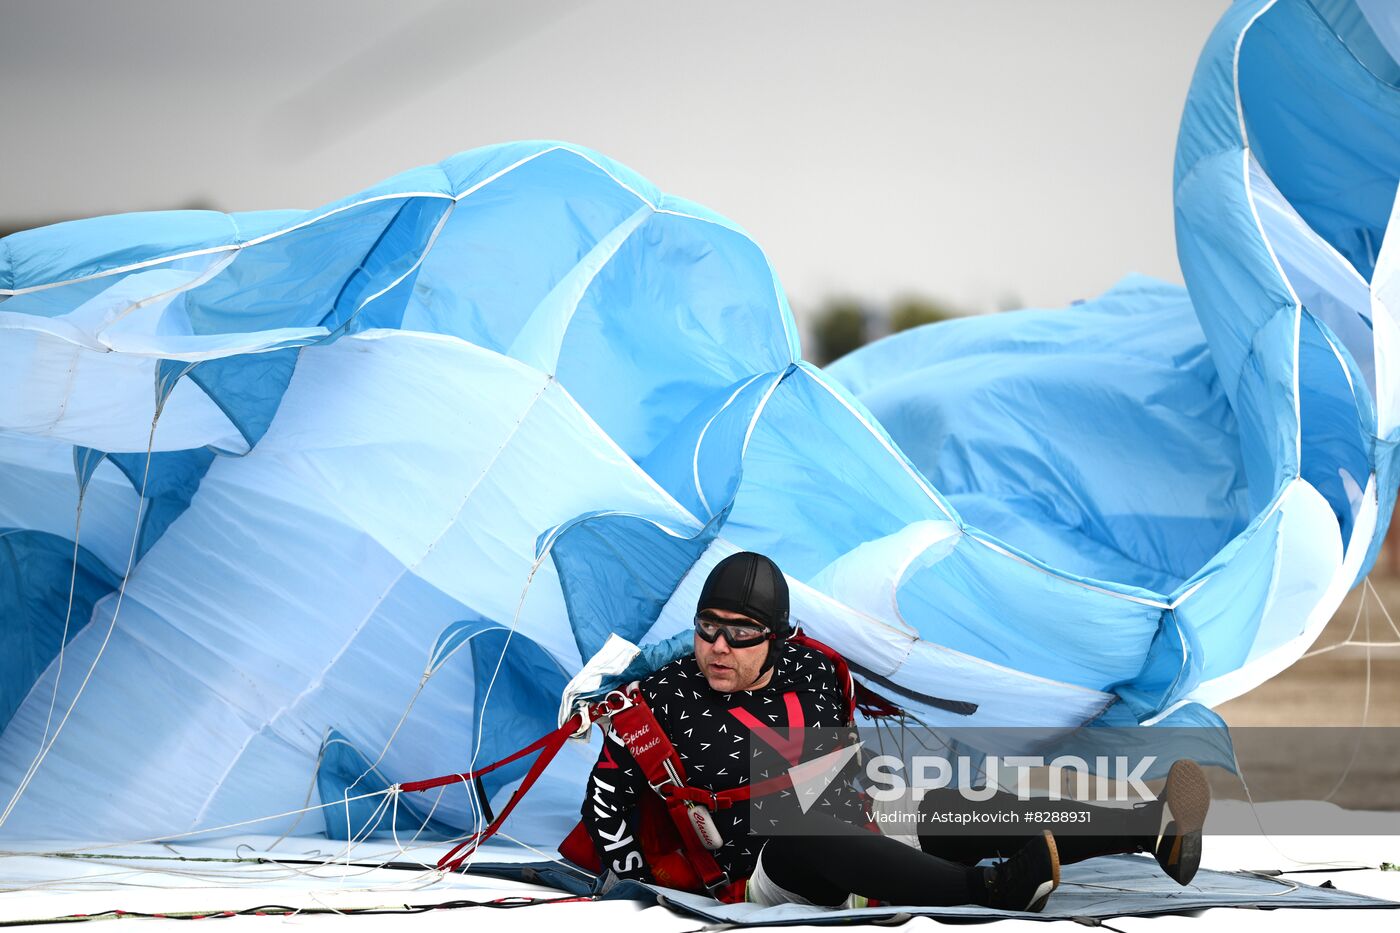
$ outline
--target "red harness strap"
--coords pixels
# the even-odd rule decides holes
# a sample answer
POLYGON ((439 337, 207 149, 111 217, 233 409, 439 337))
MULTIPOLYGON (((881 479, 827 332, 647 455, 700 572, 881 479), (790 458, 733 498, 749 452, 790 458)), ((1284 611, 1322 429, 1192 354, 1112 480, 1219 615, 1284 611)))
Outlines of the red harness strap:
MULTIPOLYGON (((731 882, 710 851, 722 845, 708 811, 732 807, 738 802, 779 792, 792 786, 791 775, 785 773, 769 780, 736 788, 715 791, 687 785, 681 759, 636 686, 632 684, 626 693, 632 704, 612 714, 612 724, 619 738, 632 754, 648 783, 661 796, 681 842, 685 856, 705 890, 720 900, 732 900, 743 895, 743 882, 731 882)), ((833 666, 843 691, 846 724, 852 724, 856 700, 856 687, 845 660, 833 649, 811 638, 798 634, 791 637, 792 642, 822 654, 833 666)), ((800 707, 788 729, 801 728, 800 707)))
POLYGON ((481 844, 494 835, 514 808, 556 755, 568 738, 581 725, 577 713, 569 722, 523 749, 506 758, 477 770, 420 781, 402 784, 399 789, 410 792, 423 791, 460 782, 464 784, 535 751, 540 752, 516 790, 500 813, 483 829, 470 835, 439 860, 437 868, 448 871, 456 871, 481 844))
MULTIPOLYGON (((665 807, 679 839, 685 861, 693 871, 701 887, 720 900, 732 901, 743 895, 743 880, 731 881, 710 852, 722 844, 708 811, 732 807, 738 802, 775 793, 792 787, 790 774, 741 787, 717 791, 687 785, 682 760, 634 683, 624 691, 614 691, 602 702, 588 708, 589 724, 607 717, 665 807)), ((480 845, 493 836, 566 742, 584 726, 580 714, 576 714, 562 726, 506 758, 474 770, 399 785, 401 791, 417 792, 458 783, 466 784, 535 752, 540 753, 501 812, 483 829, 469 836, 439 860, 439 869, 456 871, 480 845)), ((897 709, 855 684, 844 658, 832 648, 805 635, 794 634, 790 641, 820 653, 833 665, 844 695, 846 723, 851 724, 857 706, 878 715, 897 709)), ((580 852, 579 864, 591 852, 592 844, 578 825, 565 843, 580 852)))
MULTIPOLYGON (((651 788, 660 795, 680 838, 686 857, 706 891, 719 899, 731 880, 711 854, 711 849, 718 849, 723 843, 703 803, 696 801, 687 784, 681 759, 637 687, 633 684, 626 693, 631 704, 612 714, 612 728, 634 758, 651 788)), ((712 800, 717 795, 705 791, 712 800)))
MULTIPOLYGON (((399 785, 399 790, 405 792, 419 792, 459 783, 470 785, 482 776, 535 752, 539 754, 501 812, 495 816, 485 828, 470 835, 441 858, 438 863, 438 869, 453 871, 458 870, 477 848, 495 834, 518 803, 530 789, 570 737, 584 728, 582 713, 576 713, 560 727, 507 757, 477 769, 399 785)), ((588 725, 612 713, 616 703, 612 698, 618 694, 612 694, 604 702, 588 707, 588 725)))

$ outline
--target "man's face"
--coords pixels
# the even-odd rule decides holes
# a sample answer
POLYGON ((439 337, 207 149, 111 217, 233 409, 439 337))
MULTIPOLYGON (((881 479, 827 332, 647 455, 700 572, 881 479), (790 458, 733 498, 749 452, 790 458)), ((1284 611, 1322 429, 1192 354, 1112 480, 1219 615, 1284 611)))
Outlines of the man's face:
MULTIPOLYGON (((771 680, 772 670, 762 671, 771 642, 765 641, 748 648, 733 648, 726 635, 720 634, 713 643, 708 643, 697 634, 693 638, 697 664, 712 689, 725 693, 762 688, 771 680)), ((744 615, 724 610, 706 609, 704 617, 732 625, 754 627, 756 631, 764 628, 760 623, 744 615)))

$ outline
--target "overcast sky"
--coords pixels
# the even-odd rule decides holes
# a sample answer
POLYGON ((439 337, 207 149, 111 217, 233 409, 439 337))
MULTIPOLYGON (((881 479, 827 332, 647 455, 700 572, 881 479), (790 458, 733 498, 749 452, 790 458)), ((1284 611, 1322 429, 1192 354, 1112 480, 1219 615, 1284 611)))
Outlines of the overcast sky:
POLYGON ((525 138, 558 138, 591 146, 629 165, 666 190, 702 203, 743 224, 766 249, 800 314, 827 295, 848 294, 879 302, 912 291, 973 311, 991 310, 1008 301, 1047 306, 1097 294, 1130 270, 1178 281, 1169 186, 1175 133, 1196 57, 1225 0, 908 0, 904 2, 564 0, 264 2, 0 0, 0 228, 77 216, 203 204, 227 210, 318 206, 401 170, 477 146, 525 138))

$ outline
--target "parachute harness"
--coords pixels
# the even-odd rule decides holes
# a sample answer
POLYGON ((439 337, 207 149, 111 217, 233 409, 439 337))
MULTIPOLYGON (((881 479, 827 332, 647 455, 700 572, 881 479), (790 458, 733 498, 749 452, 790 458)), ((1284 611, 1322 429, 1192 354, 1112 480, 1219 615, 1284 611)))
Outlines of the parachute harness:
MULTIPOLYGON (((492 837, 569 739, 584 736, 595 722, 611 729, 633 757, 650 787, 660 798, 682 844, 682 854, 705 891, 720 900, 733 900, 742 895, 743 881, 730 879, 711 853, 724 845, 710 812, 731 807, 740 802, 777 793, 794 786, 788 772, 758 783, 717 791, 688 784, 680 756, 642 694, 639 683, 633 682, 624 688, 612 690, 596 703, 580 700, 575 713, 559 727, 503 759, 477 769, 396 785, 394 792, 421 792, 454 784, 471 784, 489 822, 486 827, 469 835, 437 862, 440 871, 458 871, 482 844, 492 837), (484 775, 538 751, 536 759, 499 814, 491 814, 480 779, 484 775)), ((836 669, 838 682, 842 684, 848 725, 853 725, 855 708, 882 712, 899 712, 892 705, 861 687, 859 692, 844 659, 834 649, 804 635, 794 634, 791 639, 822 654, 836 669)), ((560 848, 592 846, 581 837, 581 823, 560 848)))

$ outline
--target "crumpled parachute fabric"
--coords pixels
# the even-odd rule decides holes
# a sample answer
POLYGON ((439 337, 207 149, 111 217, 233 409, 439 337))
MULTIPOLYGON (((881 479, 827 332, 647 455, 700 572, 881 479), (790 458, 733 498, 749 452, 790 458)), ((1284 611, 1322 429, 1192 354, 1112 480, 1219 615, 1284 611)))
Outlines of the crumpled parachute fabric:
MULTIPOLYGON (((1252 0, 1231 6, 1202 56, 1183 118, 1174 183, 1184 288, 1133 277, 1088 303, 941 323, 890 337, 822 370, 804 361, 786 298, 760 246, 723 216, 659 191, 632 171, 580 146, 528 141, 467 152, 309 212, 132 214, 61 224, 0 239, 0 801, 9 811, 0 833, 23 838, 136 839, 225 826, 493 761, 552 728, 562 688, 613 632, 651 651, 685 628, 707 568, 739 548, 769 553, 790 576, 795 621, 842 651, 867 683, 931 724, 1059 725, 1211 719, 1206 708, 1252 688, 1298 658, 1374 560, 1395 496, 1400 394, 1400 244, 1393 205, 1400 172, 1400 22, 1383 3, 1252 0)), ((510 823, 517 839, 553 844, 575 815, 589 748, 572 743, 510 823)), ((475 825, 477 800, 458 788, 395 815, 395 828, 475 825)), ((243 829, 320 833, 330 820, 291 814, 243 829)), ((519 774, 503 772, 485 790, 500 795, 519 774)))

